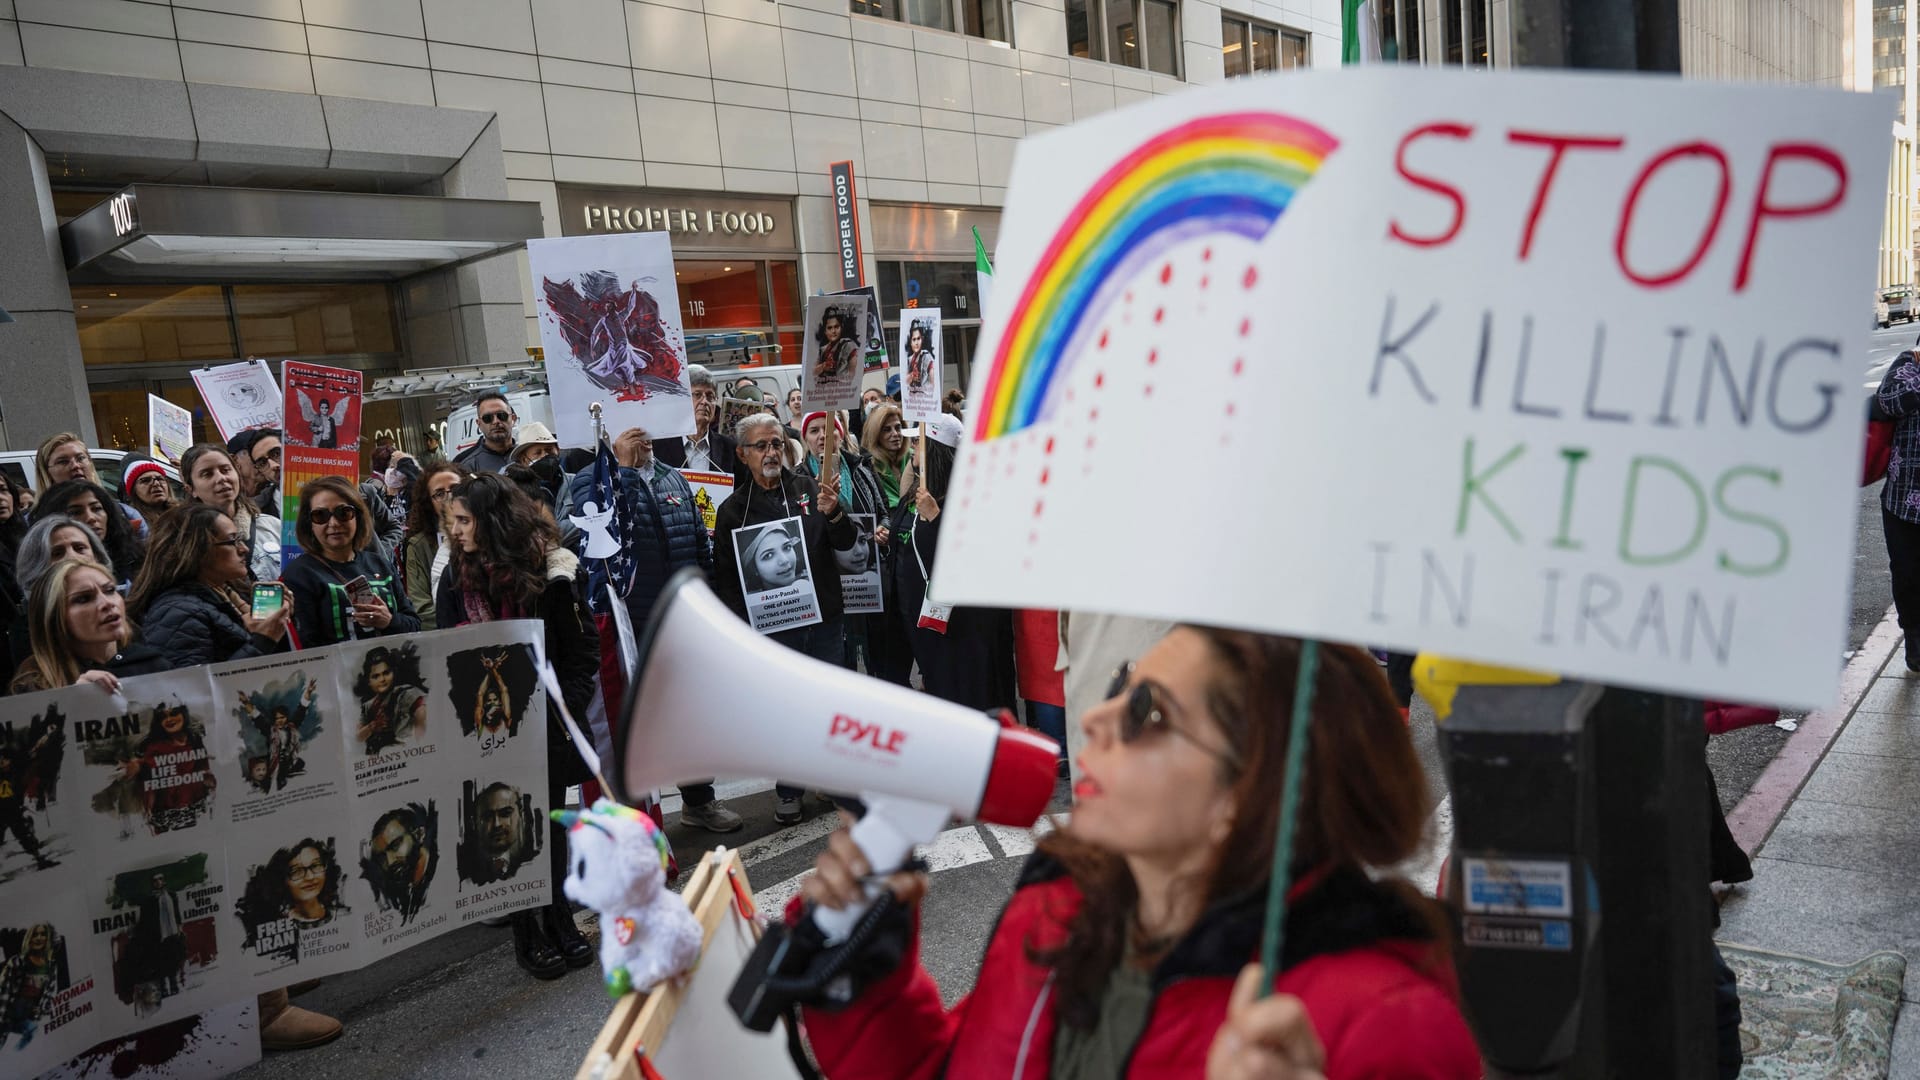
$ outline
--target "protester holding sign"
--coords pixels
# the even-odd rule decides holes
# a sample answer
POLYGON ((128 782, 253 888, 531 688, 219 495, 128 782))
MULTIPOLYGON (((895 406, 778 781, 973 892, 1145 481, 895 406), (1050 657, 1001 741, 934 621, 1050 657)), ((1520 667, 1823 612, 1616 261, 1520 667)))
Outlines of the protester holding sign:
POLYGON ((864 653, 868 672, 876 672, 871 643, 876 623, 885 619, 882 589, 878 588, 880 567, 873 551, 886 545, 888 535, 885 522, 889 508, 868 458, 848 439, 847 431, 838 418, 819 411, 805 414, 801 425, 806 449, 804 468, 821 486, 834 486, 848 512, 854 516, 859 533, 855 545, 837 558, 847 615, 846 631, 847 667, 852 668, 864 653), (835 433, 835 478, 830 482, 821 479, 829 429, 835 433), (849 589, 867 594, 863 603, 854 603, 849 589), (873 588, 861 588, 870 581, 873 588))
POLYGON ((280 522, 278 518, 267 514, 246 496, 244 481, 232 455, 214 444, 197 444, 183 453, 181 469, 187 484, 190 501, 212 506, 231 517, 247 540, 249 571, 257 582, 278 580, 281 572, 280 522))
POLYGON ((736 441, 722 428, 718 386, 708 369, 701 365, 689 365, 689 372, 695 427, 694 433, 683 437, 661 438, 656 442, 655 451, 661 462, 683 471, 725 473, 734 474, 736 487, 747 483, 747 472, 736 452, 736 441))
POLYGON ((960 429, 955 418, 938 414, 924 426, 927 457, 917 476, 913 476, 892 514, 888 574, 893 584, 890 600, 891 617, 910 641, 913 658, 919 665, 926 691, 944 699, 983 709, 1015 707, 1011 612, 1004 609, 977 607, 956 608, 936 603, 928 588, 938 550, 942 505, 946 501, 960 429))
MULTIPOLYGON (((740 617, 785 646, 831 664, 845 666, 843 599, 832 553, 852 548, 857 534, 833 488, 819 489, 809 477, 791 472, 781 463, 785 441, 778 418, 764 414, 748 417, 740 426, 738 453, 752 480, 738 487, 716 512, 713 583, 716 594, 740 617), (782 594, 795 611, 749 603, 748 590, 757 584, 762 597, 782 594), (799 607, 810 598, 811 607, 799 607)), ((801 789, 777 784, 776 820, 787 823, 799 820, 801 789)))
MULTIPOLYGON (((1273 998, 1254 1000, 1259 968, 1251 962, 1260 936, 1283 781, 1282 761, 1299 654, 1295 639, 1182 626, 1116 676, 1109 699, 1077 720, 1088 734, 1073 815, 1064 829, 1041 841, 988 946, 971 993, 949 1014, 932 979, 916 961, 886 965, 848 1008, 803 1008, 807 1039, 825 1076, 925 1077, 963 1061, 970 1075, 1081 1077, 1198 1075, 1214 1078, 1261 1076, 1393 1077, 1402 1080, 1478 1080, 1481 1057, 1453 996, 1445 911, 1402 879, 1372 872, 1409 858, 1421 846, 1427 801, 1424 776, 1397 708, 1369 655, 1347 646, 1330 650, 1316 682, 1296 852, 1300 872, 1286 916, 1286 953, 1273 998)), ((862 898, 868 868, 842 829, 802 885, 804 899, 833 909, 862 898)), ((875 954, 914 957, 916 922, 904 919, 869 943, 875 954)), ((895 875, 887 884, 911 903, 925 892, 926 877, 895 875)))
POLYGON ((128 606, 140 628, 141 640, 160 651, 172 669, 261 656, 283 650, 291 608, 283 605, 265 616, 253 616, 250 597, 243 590, 250 579, 245 537, 231 517, 210 505, 194 504, 169 513, 156 525, 147 560, 133 585, 128 606))
POLYGON ((302 490, 295 528, 303 553, 287 566, 283 579, 289 591, 301 648, 316 648, 344 641, 416 632, 421 624, 384 553, 375 545, 373 517, 352 482, 340 477, 323 477, 309 482, 302 490))
MULTIPOLYGON (((545 655, 553 666, 571 715, 585 717, 598 673, 601 644, 594 620, 579 596, 580 559, 562 545, 550 514, 505 477, 484 472, 452 488, 447 511, 448 536, 455 549, 436 596, 436 615, 441 629, 505 619, 537 619, 544 625, 545 655)), ((547 908, 520 911, 512 917, 517 961, 538 978, 552 978, 592 962, 593 949, 578 929, 560 886, 566 876, 567 848, 564 831, 556 824, 549 826, 548 850, 552 872, 552 893, 547 908)), ((557 703, 549 702, 545 728, 548 770, 548 807, 562 807, 568 787, 593 778, 558 719, 557 703)))
POLYGON ((1905 660, 1908 671, 1920 671, 1920 363, 1912 350, 1902 352, 1889 367, 1875 396, 1880 409, 1895 420, 1893 448, 1881 494, 1883 531, 1890 564, 1892 591, 1900 625, 1906 637, 1905 660))
POLYGON ((107 567, 90 559, 65 559, 39 578, 28 598, 27 614, 31 651, 12 678, 11 692, 22 693, 57 688, 88 680, 111 692, 118 687, 118 678, 167 670, 165 659, 153 647, 135 643, 133 623, 126 618, 125 603, 107 567))

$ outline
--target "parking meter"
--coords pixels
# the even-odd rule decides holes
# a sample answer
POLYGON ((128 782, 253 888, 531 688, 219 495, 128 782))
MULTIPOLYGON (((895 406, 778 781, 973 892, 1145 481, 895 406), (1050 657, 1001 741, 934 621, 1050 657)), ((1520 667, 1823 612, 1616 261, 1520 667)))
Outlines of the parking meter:
POLYGON ((1600 685, 1422 655, 1415 661, 1415 683, 1442 719, 1437 734, 1451 792, 1455 842, 1443 886, 1458 921, 1456 968, 1466 1015, 1493 1076, 1555 1076, 1573 1061, 1583 1028, 1593 1024, 1603 999, 1603 972, 1596 946, 1601 914, 1593 860, 1598 838, 1589 790, 1594 770, 1582 764, 1591 752, 1586 718, 1604 692, 1600 685))

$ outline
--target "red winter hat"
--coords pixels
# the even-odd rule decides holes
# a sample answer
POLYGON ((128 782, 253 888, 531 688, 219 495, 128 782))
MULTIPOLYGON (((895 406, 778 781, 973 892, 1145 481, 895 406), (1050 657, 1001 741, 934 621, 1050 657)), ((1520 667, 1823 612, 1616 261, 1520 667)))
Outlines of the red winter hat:
POLYGON ((130 498, 133 494, 136 483, 145 475, 149 473, 158 473, 165 477, 165 470, 157 462, 150 460, 141 460, 127 467, 123 475, 123 490, 130 498))
MULTIPOLYGON (((815 411, 806 414, 799 426, 799 430, 803 439, 808 428, 814 419, 824 417, 828 415, 823 411, 815 411)), ((845 426, 841 423, 837 414, 833 417, 833 423, 840 443, 844 444, 848 442, 848 435, 845 426)))

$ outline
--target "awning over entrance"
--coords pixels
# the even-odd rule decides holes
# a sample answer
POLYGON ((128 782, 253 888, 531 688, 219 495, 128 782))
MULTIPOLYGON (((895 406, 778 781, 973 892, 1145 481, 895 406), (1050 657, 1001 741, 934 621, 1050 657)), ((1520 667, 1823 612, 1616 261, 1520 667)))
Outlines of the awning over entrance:
POLYGON ((544 235, 539 204, 530 202, 377 194, 133 184, 60 227, 69 276, 77 282, 153 279, 219 281, 274 279, 392 280, 513 248, 544 235))

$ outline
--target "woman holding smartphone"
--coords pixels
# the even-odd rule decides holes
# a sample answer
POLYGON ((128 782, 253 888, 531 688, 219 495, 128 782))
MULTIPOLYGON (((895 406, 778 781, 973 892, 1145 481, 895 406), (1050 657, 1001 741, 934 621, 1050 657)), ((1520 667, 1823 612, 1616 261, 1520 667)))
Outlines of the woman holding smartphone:
POLYGON ((174 510, 155 523, 147 559, 133 585, 128 607, 141 626, 141 640, 166 656, 168 670, 269 654, 285 649, 287 614, 284 608, 257 619, 252 613, 247 540, 231 517, 210 505, 196 504, 174 510))
POLYGON ((418 615, 397 581, 391 564, 375 544, 370 511, 352 483, 336 476, 309 481, 302 490, 295 530, 303 553, 286 567, 282 580, 291 596, 294 622, 300 648, 314 648, 352 640, 415 632, 422 628, 418 615))

